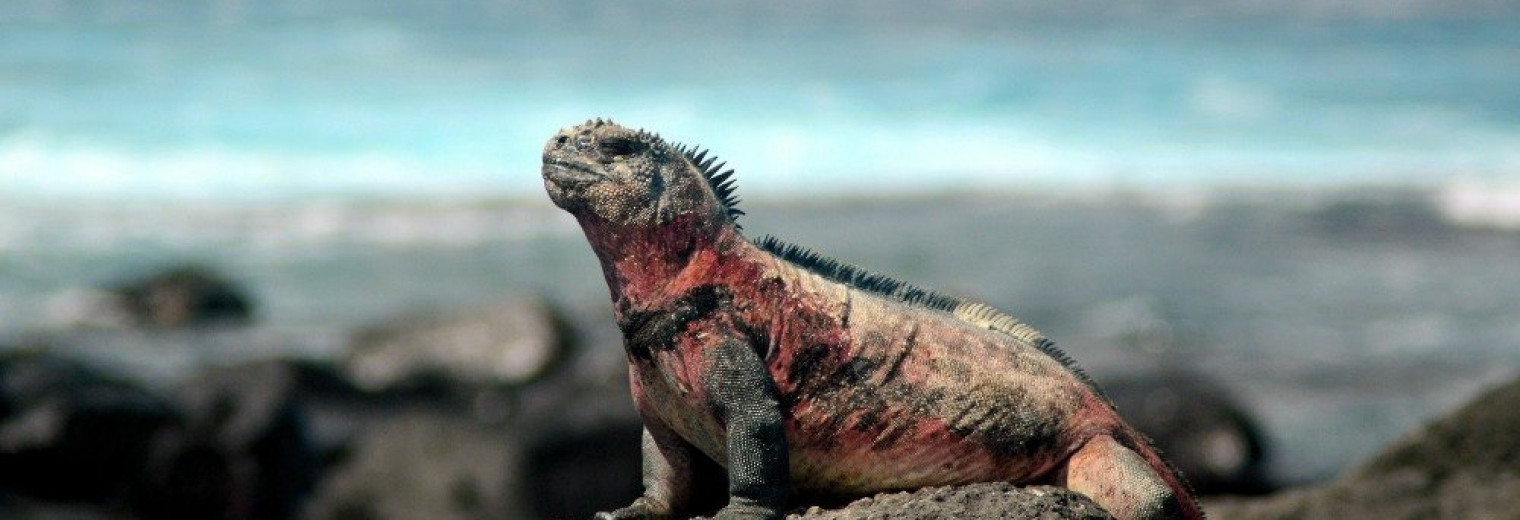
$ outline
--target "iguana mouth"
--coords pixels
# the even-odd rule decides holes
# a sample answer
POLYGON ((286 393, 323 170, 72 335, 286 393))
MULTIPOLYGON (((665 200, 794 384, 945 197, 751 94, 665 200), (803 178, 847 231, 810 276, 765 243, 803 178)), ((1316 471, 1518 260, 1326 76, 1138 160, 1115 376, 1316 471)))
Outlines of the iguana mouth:
POLYGON ((589 184, 604 181, 606 176, 584 165, 565 160, 545 157, 543 162, 542 175, 547 179, 559 185, 576 184, 589 184))

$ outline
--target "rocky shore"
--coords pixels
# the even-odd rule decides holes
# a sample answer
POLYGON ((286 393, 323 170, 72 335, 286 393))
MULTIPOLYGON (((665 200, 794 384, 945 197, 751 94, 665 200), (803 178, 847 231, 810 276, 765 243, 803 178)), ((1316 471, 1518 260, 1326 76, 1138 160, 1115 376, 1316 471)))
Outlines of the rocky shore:
POLYGON ((1271 496, 1255 498, 1219 498, 1206 505, 1213 517, 1224 520, 1315 519, 1499 519, 1520 517, 1520 379, 1491 389, 1453 413, 1432 422, 1387 447, 1359 467, 1327 484, 1288 490, 1271 496))

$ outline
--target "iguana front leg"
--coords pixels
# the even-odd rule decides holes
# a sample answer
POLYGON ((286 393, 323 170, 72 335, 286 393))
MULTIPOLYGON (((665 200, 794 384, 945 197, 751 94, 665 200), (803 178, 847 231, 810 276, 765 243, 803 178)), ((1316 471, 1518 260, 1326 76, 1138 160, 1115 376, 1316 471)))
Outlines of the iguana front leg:
MULTIPOLYGON (((708 407, 725 429, 728 460, 729 504, 713 516, 714 520, 779 520, 785 503, 788 486, 788 459, 782 419, 772 382, 758 356, 739 335, 707 333, 708 338, 723 337, 703 352, 700 380, 708 407)), ((643 407, 656 405, 644 399, 637 375, 632 378, 633 390, 646 424, 642 444, 644 494, 627 507, 597 514, 596 520, 666 520, 692 508, 702 497, 695 496, 701 484, 712 480, 711 471, 722 470, 697 448, 665 425, 653 411, 643 407)))
POLYGON ((786 503, 789 480, 787 444, 774 384, 755 350, 740 337, 726 338, 707 352, 702 381, 716 416, 726 428, 730 503, 714 516, 713 520, 772 520, 781 518, 786 503))

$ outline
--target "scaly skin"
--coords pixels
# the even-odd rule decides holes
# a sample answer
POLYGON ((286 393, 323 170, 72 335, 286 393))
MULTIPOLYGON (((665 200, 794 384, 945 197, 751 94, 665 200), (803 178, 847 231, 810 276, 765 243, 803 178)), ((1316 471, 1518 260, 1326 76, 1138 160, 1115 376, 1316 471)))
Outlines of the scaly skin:
POLYGON ((729 503, 714 516, 722 520, 780 518, 791 492, 853 497, 925 486, 990 481, 1063 485, 1086 494, 1120 519, 1203 518, 1185 485, 1138 433, 1124 423, 1097 389, 1035 330, 980 304, 928 292, 770 240, 753 242, 740 235, 727 178, 700 152, 671 145, 652 134, 598 120, 560 131, 545 147, 543 175, 551 200, 577 218, 603 267, 618 324, 623 331, 635 404, 644 421, 644 495, 626 508, 597 516, 606 519, 664 519, 692 513, 704 472, 725 471, 729 484, 729 503))

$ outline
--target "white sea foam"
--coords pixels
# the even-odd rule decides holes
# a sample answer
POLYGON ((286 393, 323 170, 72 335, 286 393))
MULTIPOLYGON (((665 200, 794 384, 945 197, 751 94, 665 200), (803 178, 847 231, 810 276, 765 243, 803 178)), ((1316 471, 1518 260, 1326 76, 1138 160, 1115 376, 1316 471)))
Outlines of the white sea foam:
POLYGON ((402 247, 464 247, 544 236, 563 236, 575 231, 574 223, 560 211, 538 204, 476 204, 286 202, 277 204, 241 205, 185 204, 124 206, 96 203, 50 207, 27 203, 0 204, 0 251, 80 253, 156 249, 203 248, 209 245, 247 251, 290 252, 315 245, 395 246, 402 247))
POLYGON ((318 152, 301 153, 215 146, 200 148, 159 148, 80 143, 28 133, 18 133, 0 139, 0 184, 10 198, 37 199, 104 199, 117 201, 216 200, 220 201, 273 200, 328 194, 362 196, 369 194, 416 197, 465 196, 489 196, 536 183, 536 174, 530 162, 519 176, 500 171, 508 165, 461 164, 456 161, 429 161, 400 151, 318 152))
POLYGON ((1441 214, 1450 222, 1464 226, 1510 230, 1520 230, 1520 181, 1509 180, 1507 181, 1462 181, 1449 184, 1440 191, 1436 199, 1441 214))

